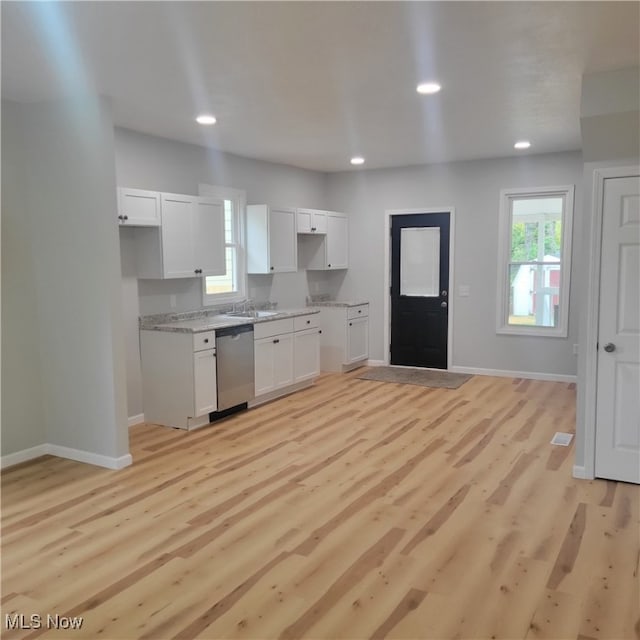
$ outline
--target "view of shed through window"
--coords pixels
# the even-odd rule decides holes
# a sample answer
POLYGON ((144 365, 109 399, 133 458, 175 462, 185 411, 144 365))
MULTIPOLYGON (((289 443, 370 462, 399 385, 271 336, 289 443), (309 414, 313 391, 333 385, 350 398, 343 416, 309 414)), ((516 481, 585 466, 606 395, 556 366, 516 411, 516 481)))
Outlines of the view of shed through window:
POLYGON ((528 197, 511 199, 511 231, 509 271, 509 296, 508 325, 524 325, 542 327, 555 327, 559 325, 560 286, 562 267, 562 222, 564 202, 564 197, 528 197))

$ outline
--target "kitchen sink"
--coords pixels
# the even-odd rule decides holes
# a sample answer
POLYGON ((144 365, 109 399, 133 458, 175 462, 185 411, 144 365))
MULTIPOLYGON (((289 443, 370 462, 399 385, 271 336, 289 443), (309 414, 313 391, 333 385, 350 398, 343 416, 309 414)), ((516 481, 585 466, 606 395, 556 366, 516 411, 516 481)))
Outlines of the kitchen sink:
POLYGON ((230 312, 224 315, 232 317, 247 318, 264 318, 273 316, 278 315, 279 311, 255 310, 256 311, 236 312, 230 312))

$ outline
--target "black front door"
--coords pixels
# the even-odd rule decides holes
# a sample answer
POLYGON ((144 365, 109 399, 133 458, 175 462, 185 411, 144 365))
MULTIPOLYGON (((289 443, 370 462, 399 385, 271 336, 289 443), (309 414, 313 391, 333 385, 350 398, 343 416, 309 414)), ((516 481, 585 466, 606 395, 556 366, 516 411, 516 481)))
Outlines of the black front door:
POLYGON ((447 369, 448 310, 449 298, 449 235, 450 213, 399 215, 392 216, 391 239, 391 364, 432 368, 447 369))

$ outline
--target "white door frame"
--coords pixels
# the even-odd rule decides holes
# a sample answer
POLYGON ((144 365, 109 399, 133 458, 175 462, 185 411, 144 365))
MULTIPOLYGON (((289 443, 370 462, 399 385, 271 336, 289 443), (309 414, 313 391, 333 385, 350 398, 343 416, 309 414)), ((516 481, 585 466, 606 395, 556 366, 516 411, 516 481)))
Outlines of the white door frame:
POLYGON ((588 276, 587 289, 586 332, 585 377, 583 398, 584 418, 584 469, 574 468, 574 476, 589 479, 595 478, 597 381, 597 352, 600 293, 600 278, 602 233, 604 198, 604 180, 611 178, 639 176, 640 166, 622 166, 596 169, 593 173, 591 236, 591 245, 589 249, 591 260, 588 276))
POLYGON ((390 306, 391 251, 391 216, 446 213, 450 214, 449 262, 448 328, 447 347, 447 370, 451 370, 453 359, 453 335, 454 285, 455 210, 454 206, 445 206, 436 208, 430 207, 411 209, 386 210, 384 225, 385 246, 384 283, 383 298, 384 302, 383 351, 384 356, 383 360, 385 365, 389 365, 390 359, 391 313, 390 306))

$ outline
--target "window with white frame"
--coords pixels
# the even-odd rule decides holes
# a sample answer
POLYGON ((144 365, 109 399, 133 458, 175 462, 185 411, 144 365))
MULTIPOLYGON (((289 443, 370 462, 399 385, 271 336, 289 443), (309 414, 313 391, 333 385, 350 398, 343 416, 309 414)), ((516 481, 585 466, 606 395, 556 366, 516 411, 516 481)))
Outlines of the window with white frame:
POLYGON ((244 215, 246 200, 246 195, 244 191, 230 188, 207 185, 200 185, 199 191, 200 195, 216 197, 224 201, 226 271, 224 275, 214 276, 207 276, 203 279, 203 305, 214 305, 241 300, 246 297, 246 271, 244 247, 244 215))
POLYGON ((497 333, 559 337, 566 337, 568 330, 568 310, 574 185, 556 187, 545 187, 526 189, 508 189, 501 191, 499 226, 497 325, 497 333))

